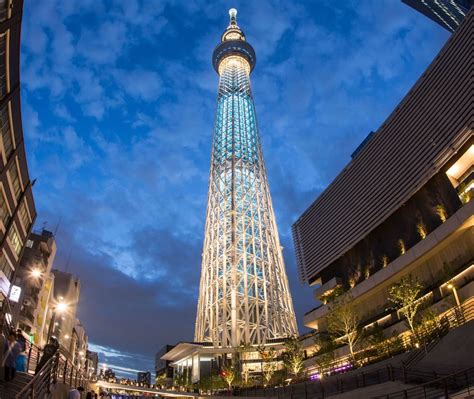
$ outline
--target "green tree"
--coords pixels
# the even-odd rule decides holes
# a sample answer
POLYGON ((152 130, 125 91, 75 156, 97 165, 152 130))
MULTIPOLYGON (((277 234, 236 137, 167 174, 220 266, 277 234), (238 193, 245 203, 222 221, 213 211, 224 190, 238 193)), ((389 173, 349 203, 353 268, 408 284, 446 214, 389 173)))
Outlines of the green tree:
POLYGON ((211 374, 202 378, 201 379, 199 383, 199 389, 203 392, 208 392, 212 395, 215 390, 217 389, 221 389, 226 387, 226 384, 220 376, 215 374, 211 374))
POLYGON ((156 378, 156 385, 158 386, 162 389, 166 387, 167 382, 166 373, 162 373, 161 375, 157 375, 156 378))
POLYGON ((366 329, 364 332, 364 337, 368 344, 373 346, 381 343, 385 341, 386 337, 384 336, 383 329, 378 323, 374 323, 371 327, 366 329))
POLYGON ((330 307, 329 312, 326 318, 328 330, 329 333, 342 342, 347 344, 353 361, 355 361, 354 350, 357 343, 361 335, 359 327, 360 317, 356 309, 353 305, 353 298, 349 295, 344 295, 344 296, 337 298, 333 305, 330 307))
POLYGON ((227 383, 229 391, 232 389, 232 385, 236 379, 237 374, 234 366, 232 365, 224 365, 221 370, 220 375, 225 382, 227 383))
POLYGON ((397 283, 390 287, 389 292, 389 301, 393 303, 398 310, 406 319, 409 327, 416 339, 415 318, 422 302, 418 300, 423 288, 423 287, 416 278, 414 278, 410 275, 404 277, 397 283))
POLYGON ((304 363, 303 365, 304 357, 304 352, 301 347, 301 344, 297 337, 290 337, 285 342, 285 351, 283 354, 283 362, 285 367, 291 376, 296 377, 300 376, 304 368, 304 363))
POLYGON ((263 384, 265 387, 269 384, 271 380, 273 375, 277 369, 276 359, 277 355, 276 351, 273 347, 267 348, 262 345, 257 348, 261 358, 262 379, 263 384))
POLYGON ((183 372, 178 374, 177 374, 173 382, 175 387, 179 388, 180 389, 187 389, 190 387, 190 383, 186 371, 183 372))
POLYGON ((245 367, 245 361, 249 356, 249 354, 253 351, 253 347, 248 343, 243 342, 240 346, 235 349, 235 363, 237 368, 236 372, 237 371, 240 376, 241 383, 243 386, 247 386, 249 382, 249 371, 247 367, 245 367))

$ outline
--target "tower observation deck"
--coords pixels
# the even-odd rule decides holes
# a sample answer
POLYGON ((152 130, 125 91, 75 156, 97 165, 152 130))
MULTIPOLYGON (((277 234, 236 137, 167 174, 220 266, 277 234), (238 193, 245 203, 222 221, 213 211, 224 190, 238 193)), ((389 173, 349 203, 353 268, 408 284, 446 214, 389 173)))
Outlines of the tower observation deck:
POLYGON ((196 322, 195 342, 212 342, 215 346, 234 347, 244 344, 261 345, 270 340, 292 336, 298 332, 267 180, 250 83, 250 75, 256 63, 255 51, 247 41, 244 33, 237 24, 235 9, 230 9, 230 24, 222 35, 221 41, 213 52, 212 63, 219 76, 217 110, 212 149, 209 189, 199 297, 196 322))

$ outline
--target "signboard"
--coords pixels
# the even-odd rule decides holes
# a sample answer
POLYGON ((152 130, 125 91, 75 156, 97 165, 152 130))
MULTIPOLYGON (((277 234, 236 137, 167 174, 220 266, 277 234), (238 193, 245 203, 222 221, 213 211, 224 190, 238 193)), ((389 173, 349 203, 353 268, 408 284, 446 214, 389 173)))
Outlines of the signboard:
POLYGON ((12 285, 10 293, 10 298, 9 296, 10 301, 17 303, 18 303, 21 293, 21 287, 14 285, 12 285))
POLYGON ((0 292, 1 292, 5 295, 3 296, 8 296, 9 291, 11 283, 10 282, 6 276, 3 271, 0 271, 0 292))

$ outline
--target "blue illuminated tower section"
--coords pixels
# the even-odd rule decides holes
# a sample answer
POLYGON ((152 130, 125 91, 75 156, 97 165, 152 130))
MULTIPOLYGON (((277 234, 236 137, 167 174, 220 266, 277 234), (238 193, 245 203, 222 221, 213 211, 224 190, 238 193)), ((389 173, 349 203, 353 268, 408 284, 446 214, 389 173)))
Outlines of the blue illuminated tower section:
POLYGON ((256 63, 255 53, 236 21, 237 10, 230 9, 230 22, 213 54, 213 65, 219 76, 217 111, 212 151, 208 201, 199 298, 196 321, 195 340, 199 342, 211 342, 216 346, 235 347, 241 344, 262 345, 270 340, 292 336, 298 332, 266 175, 261 148, 254 104, 250 84, 250 75, 256 63))

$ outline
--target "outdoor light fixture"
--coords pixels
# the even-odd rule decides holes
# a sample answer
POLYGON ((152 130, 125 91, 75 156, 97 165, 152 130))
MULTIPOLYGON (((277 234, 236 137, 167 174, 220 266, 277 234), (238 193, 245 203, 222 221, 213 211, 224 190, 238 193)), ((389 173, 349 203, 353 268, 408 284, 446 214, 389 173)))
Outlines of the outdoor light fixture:
POLYGON ((461 305, 458 295, 457 290, 453 283, 448 283, 447 286, 447 288, 453 291, 453 294, 455 298, 456 304, 459 308, 461 305))
POLYGON ((35 278, 37 278, 41 277, 42 274, 40 270, 35 268, 31 272, 31 276, 35 278))
POLYGON ((61 302, 56 305, 56 310, 59 312, 63 312, 67 310, 67 305, 63 302, 61 302))

